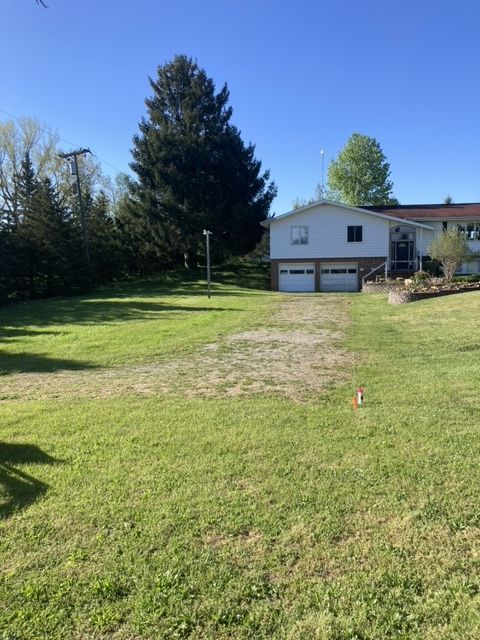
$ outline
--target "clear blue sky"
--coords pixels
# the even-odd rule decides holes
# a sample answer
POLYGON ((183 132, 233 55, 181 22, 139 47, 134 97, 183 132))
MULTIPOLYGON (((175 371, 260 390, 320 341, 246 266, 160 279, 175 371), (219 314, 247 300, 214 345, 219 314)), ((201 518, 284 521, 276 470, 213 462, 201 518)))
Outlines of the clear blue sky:
MULTIPOLYGON (((194 57, 219 87, 227 81, 234 111, 232 122, 240 128, 244 140, 254 142, 258 156, 279 187, 273 210, 279 213, 289 210, 295 197, 310 197, 321 178, 321 149, 325 149, 325 166, 339 152, 353 131, 376 137, 391 164, 394 193, 402 203, 441 202, 448 193, 457 201, 480 201, 480 3, 476 0, 321 0, 47 0, 47 11, 31 0, 0 0, 2 21, 0 84, 0 110, 19 116, 33 116, 57 129, 62 138, 90 148, 102 159, 122 171, 129 170, 131 140, 145 111, 144 98, 151 93, 147 76, 155 76, 157 67, 181 52, 194 57)), ((103 165, 106 173, 115 173, 111 166, 103 165)))

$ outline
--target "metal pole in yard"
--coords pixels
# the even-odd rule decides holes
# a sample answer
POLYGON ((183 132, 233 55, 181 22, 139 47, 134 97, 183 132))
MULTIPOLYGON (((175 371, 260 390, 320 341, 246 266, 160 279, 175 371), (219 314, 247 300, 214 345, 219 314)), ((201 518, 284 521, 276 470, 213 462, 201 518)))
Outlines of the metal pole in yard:
POLYGON ((206 251, 207 273, 207 283, 208 297, 210 300, 211 294, 211 277, 210 254, 210 243, 209 238, 212 232, 207 230, 203 230, 203 234, 205 235, 206 239, 206 251))

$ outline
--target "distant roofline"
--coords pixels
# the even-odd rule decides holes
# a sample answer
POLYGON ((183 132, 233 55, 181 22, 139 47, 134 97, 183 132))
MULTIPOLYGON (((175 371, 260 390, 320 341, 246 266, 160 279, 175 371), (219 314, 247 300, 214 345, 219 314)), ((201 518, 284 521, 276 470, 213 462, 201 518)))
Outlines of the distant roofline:
POLYGON ((457 203, 451 202, 453 203, 425 204, 409 204, 387 205, 365 205, 359 208, 371 210, 379 210, 381 211, 393 209, 429 209, 450 208, 470 206, 480 206, 480 202, 467 202, 457 203))

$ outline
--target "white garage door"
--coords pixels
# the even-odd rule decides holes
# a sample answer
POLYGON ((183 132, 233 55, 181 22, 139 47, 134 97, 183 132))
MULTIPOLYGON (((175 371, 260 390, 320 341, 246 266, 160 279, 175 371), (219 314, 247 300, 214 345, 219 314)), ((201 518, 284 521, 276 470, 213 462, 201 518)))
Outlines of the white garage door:
POLYGON ((334 291, 350 291, 354 292, 358 291, 358 287, 357 264, 353 263, 325 263, 321 264, 320 275, 320 290, 325 292, 334 291))
POLYGON ((309 264, 298 263, 294 264, 279 264, 279 290, 289 292, 315 292, 315 269, 314 264, 309 264))

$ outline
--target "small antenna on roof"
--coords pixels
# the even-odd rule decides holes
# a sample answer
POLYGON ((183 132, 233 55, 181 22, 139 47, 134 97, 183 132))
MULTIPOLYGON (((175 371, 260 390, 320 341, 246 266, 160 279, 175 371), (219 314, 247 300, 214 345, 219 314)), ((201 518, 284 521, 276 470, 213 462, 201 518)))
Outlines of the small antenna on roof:
POLYGON ((321 153, 322 165, 322 172, 321 185, 320 192, 321 198, 324 198, 326 194, 324 182, 324 162, 325 152, 323 149, 319 152, 321 153))

